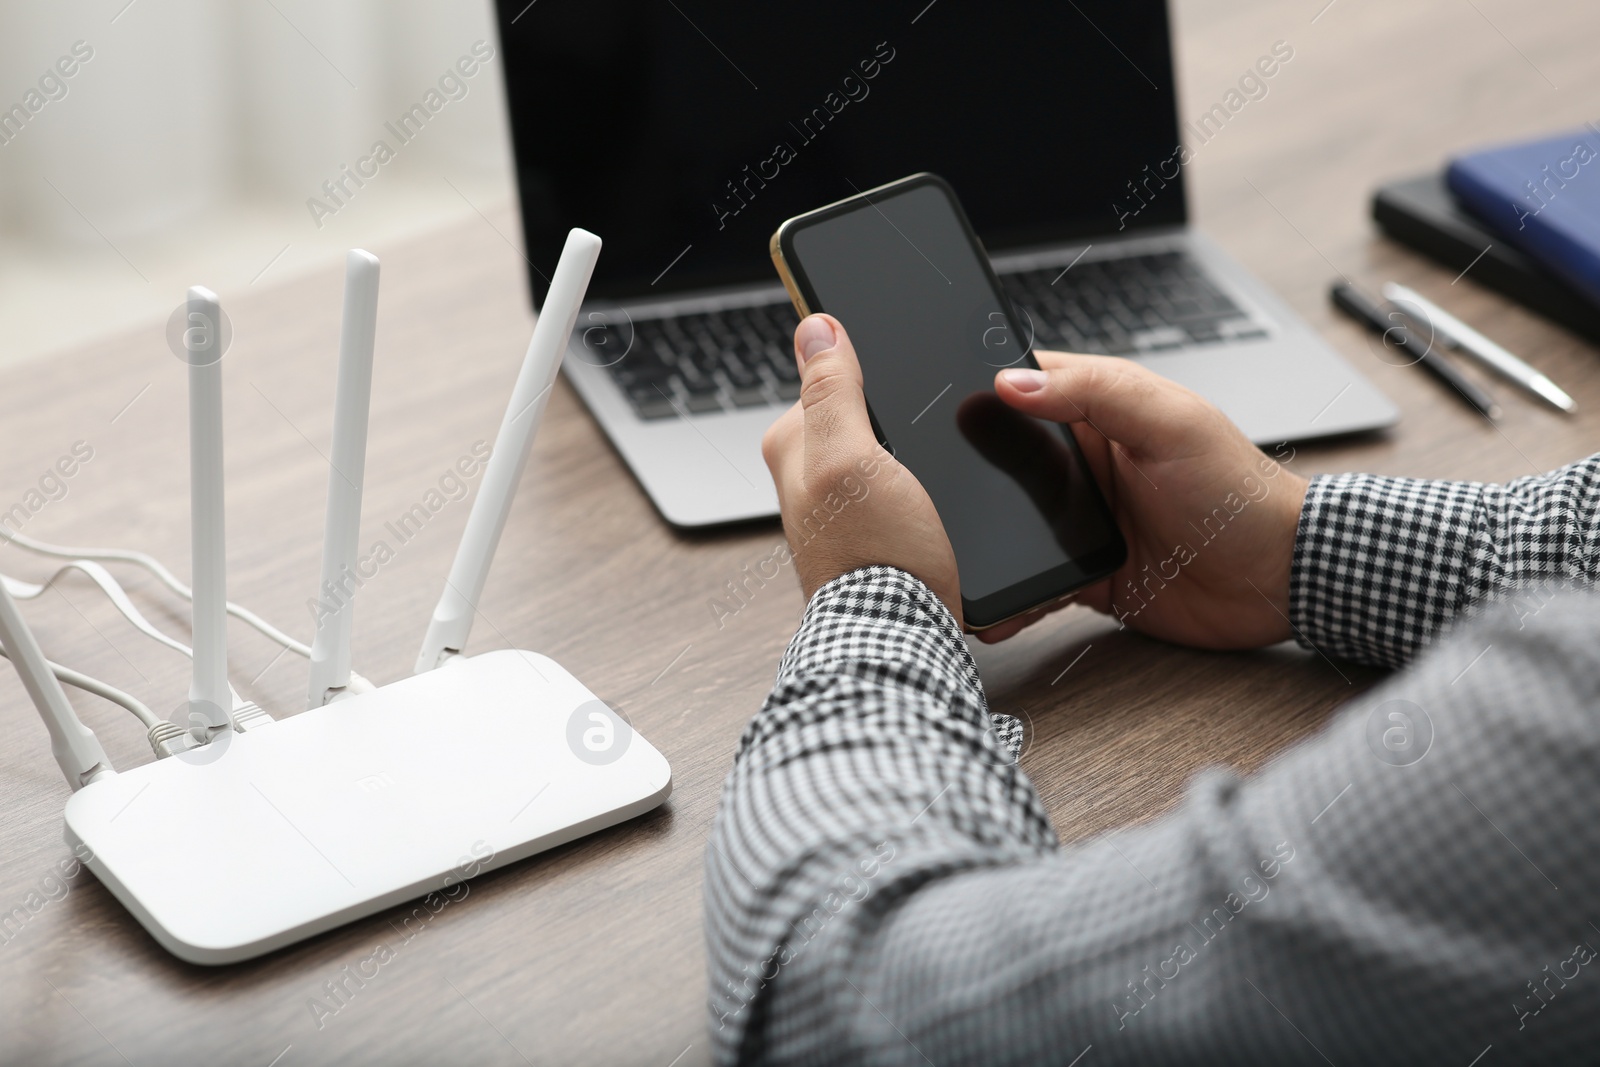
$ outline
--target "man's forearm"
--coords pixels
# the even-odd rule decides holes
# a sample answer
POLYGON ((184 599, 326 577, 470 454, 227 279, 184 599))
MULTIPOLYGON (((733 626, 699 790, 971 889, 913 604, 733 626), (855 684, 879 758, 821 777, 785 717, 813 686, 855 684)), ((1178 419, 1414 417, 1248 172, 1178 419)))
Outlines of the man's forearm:
POLYGON ((1403 665, 1429 644, 1471 603, 1546 593, 1558 585, 1592 586, 1600 572, 1596 541, 1600 533, 1600 455, 1549 473, 1500 485, 1393 478, 1353 474, 1313 478, 1302 509, 1291 575, 1290 616, 1300 642, 1331 655, 1383 666, 1403 665))
POLYGON ((825 957, 848 948, 837 934, 929 881, 954 871, 1029 860, 1057 846, 1046 815, 1003 735, 1004 717, 990 717, 976 670, 952 616, 924 584, 893 567, 867 567, 819 589, 782 663, 773 694, 746 730, 724 791, 707 853, 706 902, 713 1035, 722 1061, 781 1048, 798 1049, 833 1032, 824 1003, 804 997, 783 999, 781 1013, 771 1013, 772 1000, 798 970, 830 969, 825 957))

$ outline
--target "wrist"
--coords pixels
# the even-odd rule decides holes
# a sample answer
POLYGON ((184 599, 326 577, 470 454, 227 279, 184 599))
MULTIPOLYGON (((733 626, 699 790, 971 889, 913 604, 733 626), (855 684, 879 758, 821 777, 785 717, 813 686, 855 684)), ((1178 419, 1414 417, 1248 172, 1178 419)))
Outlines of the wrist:
POLYGON ((807 609, 780 669, 780 679, 787 675, 839 670, 843 662, 900 661, 929 665, 945 659, 967 683, 981 692, 975 667, 963 637, 959 618, 951 613, 945 601, 917 576, 892 564, 871 564, 844 573, 823 584, 808 598, 807 609), (871 645, 862 644, 862 632, 873 632, 879 640, 871 645))
POLYGON ((1302 520, 1309 483, 1307 478, 1284 471, 1286 479, 1279 497, 1279 510, 1274 522, 1275 528, 1266 576, 1268 584, 1261 589, 1274 609, 1274 629, 1278 641, 1287 640, 1294 636, 1292 616, 1294 570, 1302 520))
POLYGON ((796 562, 796 573, 808 600, 827 583, 864 568, 893 567, 914 578, 934 593, 959 623, 961 619, 960 585, 954 554, 939 518, 923 489, 905 469, 885 454, 864 456, 848 466, 840 477, 817 476, 807 487, 805 497, 786 501, 783 514, 786 533, 796 562))

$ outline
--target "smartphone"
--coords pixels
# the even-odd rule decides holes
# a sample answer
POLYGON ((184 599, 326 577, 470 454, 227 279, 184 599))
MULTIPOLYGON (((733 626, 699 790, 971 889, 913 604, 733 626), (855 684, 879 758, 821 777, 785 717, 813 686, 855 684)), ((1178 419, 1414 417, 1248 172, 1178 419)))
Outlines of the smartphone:
POLYGON ((996 372, 1007 366, 1037 367, 1026 322, 1016 315, 950 185, 935 175, 922 172, 785 221, 769 242, 772 259, 801 317, 822 310, 837 318, 850 334, 863 369, 866 396, 877 439, 924 485, 949 535, 959 568, 963 613, 969 628, 984 629, 1064 597, 1113 573, 1126 559, 1126 545, 1068 427, 1023 415, 1002 402, 992 389, 996 372))

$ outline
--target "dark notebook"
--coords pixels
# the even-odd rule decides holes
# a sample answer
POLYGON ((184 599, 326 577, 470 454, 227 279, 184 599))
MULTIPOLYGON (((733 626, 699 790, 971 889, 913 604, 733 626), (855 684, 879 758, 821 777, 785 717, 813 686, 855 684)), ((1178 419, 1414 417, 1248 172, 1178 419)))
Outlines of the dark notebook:
POLYGON ((1563 280, 1490 231, 1457 204, 1440 173, 1384 184, 1373 197, 1372 217, 1386 234, 1457 272, 1471 267, 1468 277, 1476 283, 1501 292, 1594 343, 1600 344, 1600 308, 1563 280))

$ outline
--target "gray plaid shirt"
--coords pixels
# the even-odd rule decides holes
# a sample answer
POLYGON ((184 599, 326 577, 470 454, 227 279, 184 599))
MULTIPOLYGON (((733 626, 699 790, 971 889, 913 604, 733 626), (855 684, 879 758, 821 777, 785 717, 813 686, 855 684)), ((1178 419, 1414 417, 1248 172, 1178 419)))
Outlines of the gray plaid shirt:
POLYGON ((1302 644, 1363 663, 1413 666, 1349 705, 1320 733, 1246 781, 1219 769, 1196 776, 1181 807, 1160 820, 1062 849, 1027 775, 1015 764, 1016 722, 989 714, 976 668, 950 614, 922 583, 891 567, 859 569, 818 590, 783 660, 772 695, 744 733, 708 844, 705 892, 711 1031, 719 1061, 824 1064, 1397 1063, 1600 1063, 1600 598, 1586 592, 1600 569, 1600 455, 1556 472, 1499 486, 1348 475, 1313 479, 1300 521, 1292 575, 1292 622, 1302 644))

